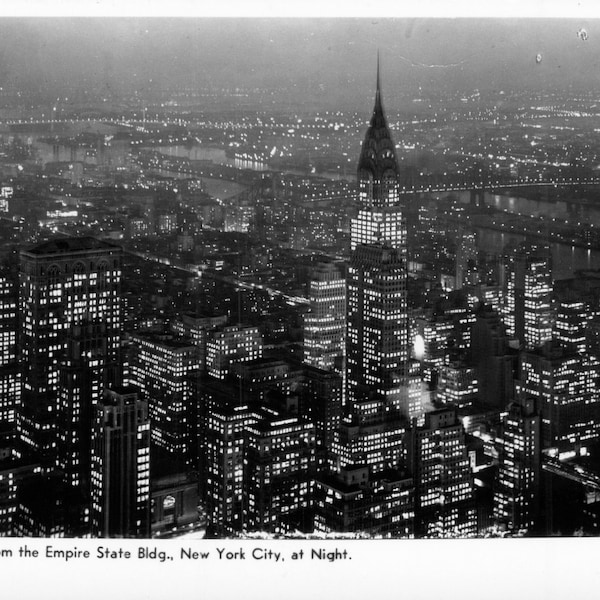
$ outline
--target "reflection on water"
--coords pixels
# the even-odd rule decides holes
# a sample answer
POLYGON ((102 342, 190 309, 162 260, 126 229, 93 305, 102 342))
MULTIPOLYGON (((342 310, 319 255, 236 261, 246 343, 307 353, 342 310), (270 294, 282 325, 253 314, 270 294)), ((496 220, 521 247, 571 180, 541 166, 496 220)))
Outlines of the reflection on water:
MULTIPOLYGON (((497 209, 514 213, 533 216, 547 216, 558 219, 572 219, 576 216, 583 223, 592 223, 600 226, 600 207, 584 204, 569 203, 562 201, 553 201, 537 200, 520 197, 496 194, 485 192, 484 197, 485 203, 497 209)), ((460 192, 458 195, 461 202, 467 204, 470 200, 470 192, 460 192)))
MULTIPOLYGON (((268 164, 263 161, 249 157, 241 156, 235 159, 227 157, 224 149, 194 144, 190 146, 183 145, 163 146, 152 148, 164 155, 170 157, 182 158, 194 161, 210 161, 218 165, 224 165, 242 169, 261 171, 269 170, 268 164)), ((310 174, 327 179, 354 181, 356 177, 355 172, 343 172, 327 171, 316 173, 312 173, 308 170, 302 170, 284 167, 283 168, 274 170, 293 175, 305 176, 310 174)))
POLYGON ((182 145, 175 145, 173 146, 163 146, 156 148, 157 151, 169 157, 184 158, 189 160, 202 161, 211 161, 218 164, 233 166, 234 161, 226 157, 225 150, 218 148, 195 145, 190 146, 182 145))
MULTIPOLYGON (((600 251, 587 249, 564 244, 551 244, 553 263, 553 278, 559 279, 571 278, 576 270, 585 269, 600 269, 600 251)), ((525 240, 524 236, 506 233, 488 229, 477 229, 479 247, 491 253, 501 253, 508 244, 515 245, 525 240)))

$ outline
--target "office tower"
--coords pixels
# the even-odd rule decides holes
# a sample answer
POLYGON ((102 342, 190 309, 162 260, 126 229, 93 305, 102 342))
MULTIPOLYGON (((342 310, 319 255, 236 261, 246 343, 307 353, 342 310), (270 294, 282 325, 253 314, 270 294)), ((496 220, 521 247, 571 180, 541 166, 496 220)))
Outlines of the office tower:
POLYGON ((349 269, 348 289, 347 360, 347 402, 351 404, 367 395, 378 394, 400 414, 408 418, 418 416, 420 410, 419 399, 411 395, 413 381, 409 372, 408 324, 406 300, 406 264, 396 248, 373 245, 359 245, 353 253, 349 269))
POLYGON ((198 349, 194 344, 169 335, 146 333, 135 333, 130 337, 134 349, 131 367, 131 382, 142 390, 148 403, 151 426, 151 438, 153 450, 157 452, 157 461, 164 462, 167 469, 173 472, 182 471, 193 458, 192 454, 195 450, 193 426, 194 421, 193 390, 193 374, 197 372, 199 367, 198 349))
POLYGON ((346 402, 351 407, 357 400, 377 394, 396 412, 407 418, 419 417, 421 413, 420 388, 415 365, 409 364, 409 333, 406 284, 407 276, 407 264, 406 227, 399 202, 399 170, 394 146, 382 105, 378 64, 375 104, 369 127, 364 138, 357 169, 359 212, 351 227, 351 245, 353 250, 347 280, 346 381, 346 402))
POLYGON ((22 490, 34 476, 34 471, 39 469, 39 465, 14 458, 11 448, 2 448, 0 452, 0 537, 19 535, 18 529, 20 496, 22 490))
POLYGON ((264 411, 259 421, 247 425, 244 458, 244 526, 246 530, 279 533, 298 531, 313 531, 313 497, 316 466, 315 425, 294 417, 283 416, 274 411, 264 411))
MULTIPOLYGON (((51 467, 69 464, 76 467, 79 442, 88 443, 91 408, 98 401, 101 389, 115 385, 120 379, 120 335, 121 325, 120 292, 122 251, 120 247, 90 237, 60 239, 43 243, 20 253, 20 310, 22 323, 20 341, 24 369, 22 407, 19 425, 21 439, 51 467), (78 377, 97 382, 93 385, 72 385, 78 377), (59 422, 61 430, 66 426, 71 434, 58 436, 59 422)), ((80 478, 72 471, 67 483, 78 485, 80 478)))
POLYGON ((477 534, 477 518, 474 500, 474 487, 465 440, 464 428, 458 419, 455 408, 445 408, 426 413, 424 426, 412 428, 408 447, 409 461, 415 481, 416 497, 415 510, 416 532, 419 537, 463 537, 477 534))
POLYGON ((585 334, 586 351, 597 358, 600 358, 600 316, 596 315, 589 320, 586 325, 585 334))
POLYGON ((477 261, 478 255, 478 248, 476 238, 474 233, 465 233, 459 229, 459 238, 456 253, 456 284, 455 289, 460 289, 467 284, 476 284, 477 261))
POLYGON ((92 447, 92 532, 96 537, 149 537, 150 529, 150 424, 147 401, 141 398, 139 389, 130 387, 107 390, 95 410, 92 447))
POLYGON ((342 415, 342 377, 336 373, 319 369, 315 367, 306 366, 303 371, 300 395, 301 395, 299 414, 315 425, 317 464, 319 468, 324 467, 334 443, 337 439, 342 415))
POLYGON ((255 423, 261 418, 259 412, 239 397, 238 387, 206 379, 200 389, 201 415, 200 420, 201 456, 200 469, 201 497, 205 505, 210 534, 226 535, 243 529, 244 491, 244 453, 248 426, 255 423))
POLYGON ((453 361, 441 366, 437 389, 437 398, 438 402, 461 408, 471 405, 475 399, 479 397, 479 385, 475 368, 460 361, 453 361))
POLYGON ((556 311, 556 319, 554 325, 554 337, 563 346, 573 345, 580 354, 586 352, 586 330, 589 319, 589 315, 584 302, 576 299, 565 299, 558 303, 556 311))
POLYGON ((318 475, 315 485, 315 532, 328 534, 333 533, 363 534, 371 538, 409 538, 414 536, 414 487, 412 478, 399 471, 388 471, 370 475, 368 467, 359 465, 342 468, 339 473, 323 474, 318 475))
POLYGON ((13 437, 17 429, 17 414, 20 409, 21 395, 21 381, 22 375, 18 363, 18 348, 17 344, 18 324, 18 295, 16 282, 9 272, 0 273, 0 435, 13 437))
POLYGON ((244 391, 252 396, 257 401, 264 402, 271 393, 275 393, 282 398, 287 398, 291 395, 292 389, 298 387, 302 369, 292 367, 290 363, 281 359, 264 357, 233 364, 231 370, 240 383, 244 391))
POLYGON ((223 380, 230 373, 230 368, 232 363, 247 361, 262 357, 263 349, 263 339, 257 327, 247 327, 236 325, 221 328, 210 333, 207 341, 206 360, 206 370, 210 376, 223 380))
POLYGON ((358 188, 358 196, 360 207, 358 215, 351 223, 351 246, 353 251, 359 244, 385 244, 400 250, 404 260, 406 252, 406 227, 401 209, 398 205, 400 199, 399 180, 399 169, 395 151, 395 146, 390 133, 383 107, 380 87, 379 66, 378 64, 376 92, 374 110, 362 145, 357 174, 358 188))
POLYGON ((440 369, 446 361, 449 343, 454 331, 454 325, 453 321, 440 314, 428 314, 414 319, 414 329, 415 335, 414 348, 415 358, 420 361, 423 380, 436 387, 440 369))
POLYGON ((517 399, 535 398, 542 418, 542 443, 544 448, 557 447, 561 450, 598 440, 600 433, 600 395, 598 391, 600 380, 600 365, 596 357, 579 354, 573 346, 567 349, 554 340, 535 350, 522 353, 520 357, 520 378, 516 385, 516 393, 517 399))
POLYGON ((540 346, 551 338, 552 332, 551 296, 552 290, 552 266, 550 250, 548 246, 541 246, 522 242, 517 248, 510 263, 507 284, 507 303, 505 311, 505 322, 508 328, 509 335, 516 338, 529 350, 540 346))
POLYGON ((338 269, 333 263, 321 263, 313 270, 309 284, 310 311, 304 316, 304 362, 312 366, 327 370, 335 370, 341 373, 345 349, 346 305, 346 283, 338 269))
POLYGON ((472 339, 471 348, 471 360, 475 367, 479 384, 479 398, 484 405, 503 408, 514 398, 514 382, 517 363, 517 352, 509 347, 509 342, 505 326, 497 312, 488 306, 483 306, 477 311, 471 334, 472 339))
POLYGON ((510 532, 533 532, 539 524, 541 464, 541 419, 536 409, 534 400, 530 398, 520 403, 510 403, 507 412, 503 414, 498 436, 499 447, 498 466, 494 496, 494 519, 510 532))
POLYGON ((228 319, 227 315, 207 315, 184 313, 179 317, 171 321, 170 326, 172 331, 177 335, 183 338, 189 339, 192 343, 198 347, 199 369, 204 372, 206 368, 206 348, 209 331, 213 330, 226 324, 228 319))
POLYGON ((352 407, 351 413, 341 419, 339 435, 334 439, 332 446, 331 469, 339 472, 342 468, 360 464, 368 466, 371 473, 377 473, 391 469, 396 471, 404 466, 406 458, 406 442, 405 437, 408 426, 406 419, 400 415, 382 398, 375 398, 357 400, 352 407))

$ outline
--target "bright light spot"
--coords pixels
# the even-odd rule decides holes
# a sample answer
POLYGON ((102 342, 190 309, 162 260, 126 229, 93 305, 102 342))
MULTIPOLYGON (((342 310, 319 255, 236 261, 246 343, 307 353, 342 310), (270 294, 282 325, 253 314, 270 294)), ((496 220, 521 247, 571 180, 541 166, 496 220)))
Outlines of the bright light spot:
POLYGON ((425 343, 424 338, 420 335, 416 335, 414 343, 414 348, 413 348, 416 359, 421 360, 423 359, 425 352, 425 343))

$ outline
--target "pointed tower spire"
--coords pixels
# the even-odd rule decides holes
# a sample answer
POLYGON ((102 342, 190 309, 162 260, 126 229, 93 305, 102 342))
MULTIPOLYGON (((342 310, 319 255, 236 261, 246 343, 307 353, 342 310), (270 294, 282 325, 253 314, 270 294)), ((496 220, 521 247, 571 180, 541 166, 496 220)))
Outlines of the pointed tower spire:
POLYGON ((373 189, 369 194, 369 198, 365 197, 365 203, 377 205, 393 204, 395 200, 387 192, 388 184, 383 185, 384 178, 388 183, 399 176, 399 170, 395 148, 384 112, 381 92, 380 69, 380 54, 378 50, 377 57, 376 90, 373 112, 362 146, 358 164, 358 181, 364 183, 365 188, 373 189), (368 181, 373 182, 374 186, 366 185, 368 181))
POLYGON ((375 100, 371 125, 379 128, 383 128, 387 127, 387 123, 383 107, 381 91, 380 72, 380 53, 378 49, 377 54, 376 88, 375 100))
POLYGON ((380 53, 378 48, 377 55, 377 61, 376 84, 376 91, 375 106, 381 106, 381 102, 380 79, 380 53))

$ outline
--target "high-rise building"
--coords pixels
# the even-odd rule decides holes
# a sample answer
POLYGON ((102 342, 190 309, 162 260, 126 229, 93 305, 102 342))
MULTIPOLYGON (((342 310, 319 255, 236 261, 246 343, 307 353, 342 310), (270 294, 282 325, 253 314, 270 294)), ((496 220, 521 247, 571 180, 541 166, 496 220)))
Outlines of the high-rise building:
POLYGON ((586 352, 586 330, 589 319, 589 314, 583 301, 576 299, 565 299, 558 304, 556 312, 556 317, 554 325, 554 336, 563 346, 573 345, 580 354, 586 352))
POLYGON ((228 319, 227 315, 203 315, 183 313, 180 317, 171 321, 170 326, 172 331, 179 336, 188 339, 198 347, 199 367, 202 372, 206 369, 206 347, 209 332, 217 328, 226 324, 228 319))
POLYGON ((406 247, 406 226, 399 203, 400 198, 399 179, 399 170, 394 144, 383 108, 380 86, 379 66, 378 64, 375 103, 373 113, 362 146, 357 173, 359 202, 360 206, 358 215, 351 223, 351 244, 353 251, 359 244, 383 244, 399 249, 403 254, 401 258, 405 259, 406 247))
POLYGON ((461 289, 466 284, 476 284, 476 271, 478 252, 476 237, 474 233, 466 233, 459 231, 460 238, 457 246, 456 255, 456 284, 455 289, 461 289))
POLYGON ((339 472, 342 468, 357 465, 367 465, 371 473, 376 473, 388 470, 398 470, 404 466, 406 459, 406 442, 405 438, 408 427, 407 421, 382 398, 375 397, 371 399, 363 399, 355 401, 351 408, 351 413, 341 420, 339 435, 334 440, 332 447, 331 465, 333 470, 339 472))
POLYGON ((264 411, 260 419, 246 427, 247 434, 244 457, 244 525, 247 530, 280 533, 298 531, 312 531, 313 523, 312 509, 316 461, 315 427, 310 422, 278 414, 274 411, 264 411))
POLYGON ((426 413, 424 426, 413 428, 408 448, 409 460, 415 481, 416 497, 415 514, 417 535, 424 537, 463 537, 477 534, 477 514, 474 498, 474 486, 465 439, 465 431, 457 416, 456 408, 445 408, 426 413))
POLYGON ((224 327, 210 333, 206 346, 206 368, 209 375, 222 380, 229 374, 231 364, 238 362, 248 361, 262 357, 263 349, 263 339, 257 327, 246 327, 237 325, 224 327))
POLYGON ((507 303, 505 309, 505 322, 508 328, 508 334, 516 338, 529 350, 540 346, 552 337, 552 314, 551 305, 552 283, 552 261, 549 247, 526 243, 518 245, 510 263, 507 284, 507 303))
POLYGON ((530 398, 521 403, 511 403, 507 412, 503 414, 498 438, 499 442, 498 468, 494 496, 494 517, 497 522, 513 532, 532 532, 539 525, 540 509, 541 449, 541 419, 535 407, 535 401, 530 398))
POLYGON ((412 477, 398 471, 385 471, 372 475, 366 465, 343 467, 339 473, 318 475, 315 486, 315 531, 322 533, 343 533, 367 535, 371 538, 409 538, 414 536, 414 487, 412 477))
POLYGON ((307 366, 303 371, 301 394, 301 400, 299 412, 302 416, 315 425, 317 460, 318 467, 322 467, 326 462, 329 454, 338 435, 342 414, 342 377, 336 373, 319 369, 315 367, 307 366))
POLYGON ((18 329, 18 295, 16 282, 10 273, 0 273, 0 435, 14 436, 17 428, 17 415, 20 408, 21 396, 21 370, 18 363, 17 341, 18 329))
POLYGON ((91 468, 92 488, 92 533, 98 537, 149 537, 150 531, 150 424, 147 401, 141 398, 139 389, 131 387, 107 390, 96 408, 94 419, 91 468))
POLYGON ((345 349, 346 305, 346 283, 339 270, 333 263, 321 263, 313 271, 309 284, 310 311, 304 317, 304 362, 312 366, 327 370, 334 370, 341 372, 345 349))
POLYGON ((193 344, 170 335, 147 333, 136 333, 131 336, 134 352, 131 367, 131 383, 139 387, 143 391, 148 402, 151 425, 151 437, 153 448, 165 458, 170 469, 181 472, 193 458, 192 454, 195 450, 193 425, 195 409, 192 405, 194 388, 192 376, 199 368, 198 348, 193 344))
POLYGON ((497 312, 490 307, 482 306, 477 313, 471 333, 471 360, 475 367, 479 383, 479 398, 484 405, 504 408, 514 397, 514 381, 517 362, 517 351, 509 348, 509 342, 505 326, 497 312))
POLYGON ((406 297, 406 265, 396 248, 373 244, 359 246, 354 250, 349 269, 348 292, 347 359, 347 402, 351 404, 362 397, 374 392, 382 396, 395 407, 399 413, 410 416, 408 385, 408 327, 406 297))
POLYGON ((20 297, 21 329, 20 342, 23 364, 23 394, 19 428, 21 439, 51 467, 65 467, 68 484, 77 485, 81 483, 77 463, 82 444, 89 438, 91 409, 99 400, 103 389, 119 383, 121 366, 120 355, 121 320, 120 295, 122 248, 90 237, 60 239, 44 243, 20 252, 20 297))
POLYGON ((600 436, 600 395, 597 390, 600 379, 600 364, 594 356, 579 354, 574 346, 566 348, 554 341, 532 351, 521 353, 519 367, 520 379, 516 384, 516 397, 522 400, 529 398, 536 399, 542 420, 542 443, 544 448, 555 447, 562 449, 572 449, 574 445, 583 444, 598 440, 600 436))
POLYGON ((420 385, 409 364, 409 333, 406 282, 407 268, 406 228, 400 204, 399 171, 394 145, 384 112, 381 96, 378 64, 375 104, 369 127, 364 138, 357 169, 359 213, 352 223, 351 238, 353 251, 348 271, 347 288, 346 369, 346 404, 351 405, 360 399, 376 393, 398 413, 408 418, 420 416, 420 385))
POLYGON ((440 403, 461 408, 471 405, 473 401, 478 397, 479 386, 475 368, 471 366, 458 361, 454 361, 442 366, 439 378, 437 392, 437 399, 440 403))

